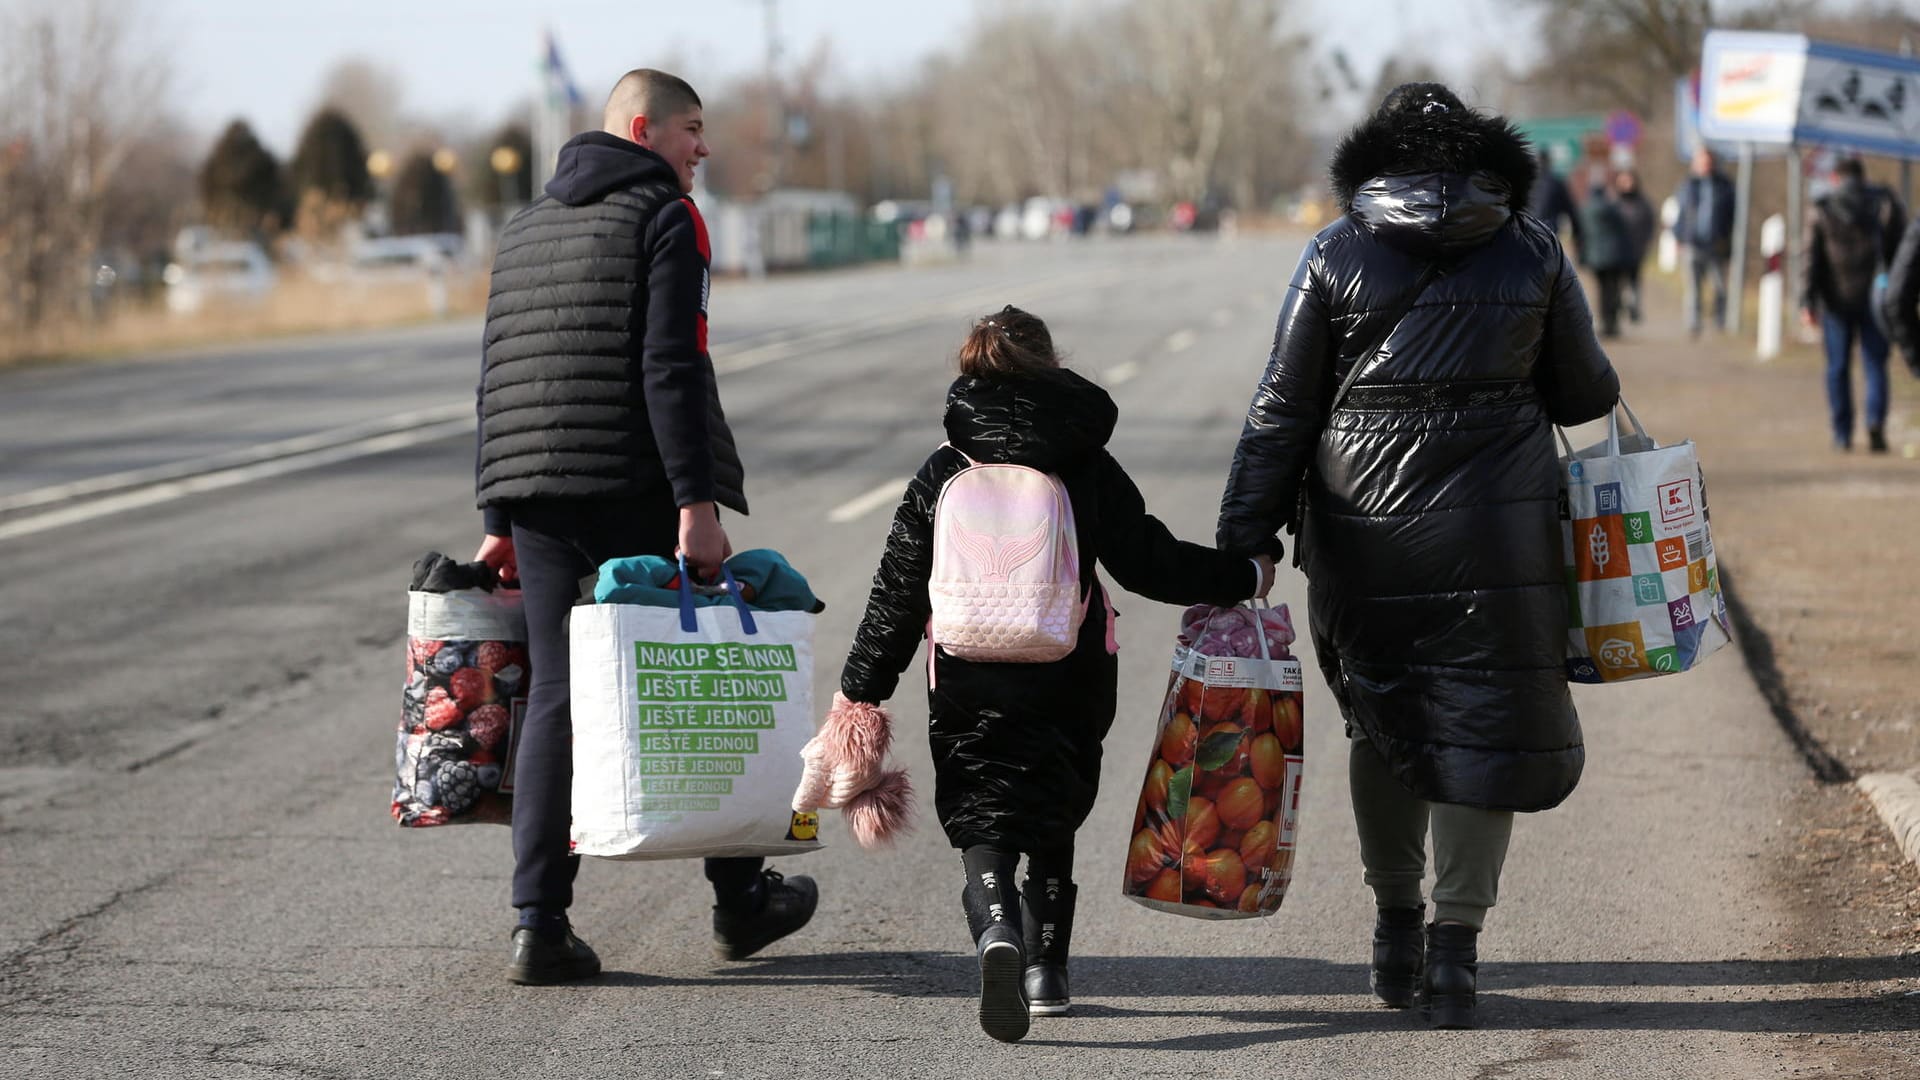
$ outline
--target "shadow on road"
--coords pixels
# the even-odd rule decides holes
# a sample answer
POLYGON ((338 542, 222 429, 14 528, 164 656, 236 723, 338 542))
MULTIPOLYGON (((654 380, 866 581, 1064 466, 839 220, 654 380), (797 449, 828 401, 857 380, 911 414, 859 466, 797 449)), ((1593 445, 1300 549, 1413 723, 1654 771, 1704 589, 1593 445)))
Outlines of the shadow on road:
MULTIPOLYGON (((1757 993, 1754 989, 1879 982, 1920 977, 1920 957, 1894 956, 1772 961, 1650 961, 1489 963, 1483 967, 1480 999, 1483 1028, 1803 1033, 1808 1034, 1910 1031, 1920 1026, 1920 997, 1757 993), (1594 988, 1611 989, 1610 1000, 1595 1000, 1594 988), (1687 989, 1679 1001, 1661 990, 1687 989)), ((1087 956, 1074 959, 1075 1016, 1090 1018, 1192 1017, 1254 1026, 1258 1029, 1134 1041, 1050 1040, 1045 1022, 1025 1041, 1091 1047, 1217 1051, 1325 1035, 1419 1026, 1416 1015, 1375 1007, 1366 993, 1367 966, 1283 957, 1236 958, 1087 956), (1350 1009, 1231 1007, 1244 997, 1351 997, 1357 1003, 1350 1009), (1151 998, 1220 1000, 1221 1008, 1132 1008, 1109 1002, 1151 998)), ((729 966, 708 977, 679 978, 610 972, 597 985, 613 987, 780 985, 849 989, 906 997, 967 997, 976 992, 976 971, 966 954, 924 951, 800 955, 729 966)))

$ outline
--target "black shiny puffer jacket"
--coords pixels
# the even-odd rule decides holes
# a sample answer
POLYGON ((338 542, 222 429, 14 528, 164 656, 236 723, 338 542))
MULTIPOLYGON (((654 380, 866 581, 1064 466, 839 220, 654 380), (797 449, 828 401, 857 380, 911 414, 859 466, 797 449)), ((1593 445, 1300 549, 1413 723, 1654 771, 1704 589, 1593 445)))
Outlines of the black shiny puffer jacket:
POLYGON ((1116 712, 1117 657, 1109 647, 1108 601, 1096 575, 1096 560, 1131 592, 1170 604, 1232 604, 1253 594, 1256 573, 1249 559, 1178 540, 1146 510, 1141 493, 1106 449, 1118 412, 1105 391, 1068 371, 1038 377, 988 380, 962 376, 949 391, 944 425, 951 444, 932 453, 910 484, 895 514, 887 545, 842 676, 841 689, 853 701, 882 703, 890 697, 927 631, 934 509, 944 484, 967 464, 961 452, 979 462, 1024 464, 1059 476, 1068 490, 1080 546, 1081 584, 1091 598, 1074 653, 1054 663, 976 663, 937 652, 929 695, 937 814, 954 847, 989 844, 1026 853, 1065 846, 1091 810, 1099 781, 1102 743, 1116 712))
POLYGON ((1251 551, 1284 527, 1294 527, 1309 582, 1310 618, 1318 658, 1351 729, 1371 741, 1409 792, 1433 801, 1504 810, 1539 810, 1562 802, 1578 781, 1585 755, 1565 671, 1567 613, 1553 425, 1603 417, 1618 398, 1618 380, 1595 337, 1580 284, 1551 229, 1518 210, 1535 166, 1523 140, 1501 120, 1456 112, 1434 116, 1373 118, 1354 131, 1336 153, 1332 176, 1347 213, 1308 244, 1279 317, 1275 343, 1238 445, 1217 531, 1222 549, 1251 551), (1341 380, 1405 306, 1429 260, 1442 269, 1367 365, 1342 409, 1328 417, 1341 380), (1304 484, 1305 530, 1294 520, 1304 484))

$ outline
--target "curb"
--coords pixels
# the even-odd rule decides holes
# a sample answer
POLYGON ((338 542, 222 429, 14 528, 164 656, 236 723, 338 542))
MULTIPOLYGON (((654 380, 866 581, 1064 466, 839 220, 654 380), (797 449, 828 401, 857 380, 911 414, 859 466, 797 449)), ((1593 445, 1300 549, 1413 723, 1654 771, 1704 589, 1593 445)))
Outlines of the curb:
POLYGON ((1905 856, 1911 862, 1920 863, 1920 779, 1915 772, 1891 773, 1870 773, 1858 778, 1857 785, 1868 796, 1905 856))

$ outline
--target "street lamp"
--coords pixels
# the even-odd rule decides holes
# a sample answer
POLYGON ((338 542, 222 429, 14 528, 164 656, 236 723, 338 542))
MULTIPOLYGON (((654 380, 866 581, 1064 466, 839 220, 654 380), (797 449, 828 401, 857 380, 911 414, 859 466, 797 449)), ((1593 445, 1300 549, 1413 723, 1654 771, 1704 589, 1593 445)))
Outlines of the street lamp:
POLYGON ((431 159, 434 169, 444 175, 451 174, 458 165, 458 157, 455 151, 449 148, 443 147, 434 151, 431 159))
POLYGON ((375 178, 384 180, 392 170, 392 157, 387 151, 377 149, 370 153, 367 159, 366 166, 368 173, 375 178))
POLYGON ((514 146, 502 145, 492 150, 489 159, 490 166, 499 178, 501 205, 505 206, 513 201, 512 179, 518 172, 522 164, 521 154, 514 146))

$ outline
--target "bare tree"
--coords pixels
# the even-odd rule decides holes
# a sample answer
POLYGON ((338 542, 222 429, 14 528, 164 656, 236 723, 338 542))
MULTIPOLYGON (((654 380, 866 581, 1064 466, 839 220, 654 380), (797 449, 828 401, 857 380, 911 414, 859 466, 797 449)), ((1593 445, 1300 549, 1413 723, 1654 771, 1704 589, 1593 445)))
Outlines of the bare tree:
POLYGON ((153 36, 126 0, 31 1, 0 11, 0 164, 0 320, 30 328, 57 311, 89 310, 88 270, 102 252, 114 183, 159 113, 164 112, 168 74, 163 51, 149 48, 153 36))

